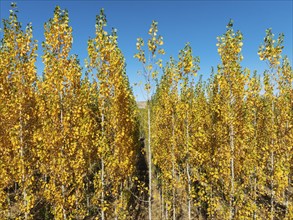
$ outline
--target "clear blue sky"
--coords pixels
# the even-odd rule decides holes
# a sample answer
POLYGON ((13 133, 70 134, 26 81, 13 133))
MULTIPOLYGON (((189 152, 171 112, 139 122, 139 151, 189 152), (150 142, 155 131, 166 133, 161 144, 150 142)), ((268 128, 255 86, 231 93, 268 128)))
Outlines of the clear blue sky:
MULTIPOLYGON (((257 53, 259 45, 263 42, 266 28, 271 28, 276 36, 283 31, 285 35, 285 48, 283 54, 288 56, 292 64, 292 13, 293 9, 292 0, 287 1, 172 1, 73 1, 26 1, 12 1, 17 3, 19 12, 19 19, 24 27, 28 22, 32 22, 34 36, 39 42, 39 58, 37 64, 39 75, 42 71, 41 56, 42 52, 41 43, 44 39, 44 34, 43 24, 52 17, 55 6, 59 5, 62 9, 68 9, 74 38, 72 54, 78 54, 82 66, 87 55, 87 41, 90 37, 94 37, 95 23, 95 17, 103 7, 107 17, 109 30, 114 26, 118 31, 118 42, 125 56, 127 64, 127 73, 132 84, 144 80, 136 73, 142 66, 133 56, 136 51, 136 37, 147 38, 147 32, 153 19, 159 22, 159 34, 164 37, 164 47, 166 54, 163 58, 165 62, 171 55, 177 57, 179 50, 183 48, 186 42, 190 42, 195 55, 200 57, 201 61, 199 74, 202 74, 204 79, 208 78, 212 66, 216 67, 220 61, 217 53, 216 42, 216 37, 222 35, 230 18, 234 19, 234 29, 242 32, 244 36, 244 46, 242 51, 244 58, 242 65, 252 70, 257 70, 261 72, 266 68, 266 64, 259 60, 257 53)), ((0 19, 9 17, 10 1, 1 1, 0 19)), ((145 100, 140 88, 134 87, 134 92, 138 100, 145 100)))

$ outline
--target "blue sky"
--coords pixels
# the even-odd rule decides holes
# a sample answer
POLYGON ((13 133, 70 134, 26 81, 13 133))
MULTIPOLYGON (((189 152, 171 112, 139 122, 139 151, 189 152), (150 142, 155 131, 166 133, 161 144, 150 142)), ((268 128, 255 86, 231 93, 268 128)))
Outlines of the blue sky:
MULTIPOLYGON (((147 40, 147 32, 153 19, 159 22, 159 34, 164 37, 164 47, 166 54, 162 60, 167 61, 170 56, 178 57, 178 50, 183 48, 186 42, 190 42, 195 56, 199 56, 201 61, 199 74, 203 74, 203 79, 208 79, 212 66, 216 67, 221 62, 217 53, 216 37, 222 35, 230 18, 234 20, 234 29, 242 32, 244 37, 243 56, 245 56, 241 66, 261 72, 266 68, 266 64, 259 60, 257 53, 259 45, 263 42, 266 28, 271 28, 276 36, 283 31, 285 35, 284 49, 283 54, 288 56, 292 64, 292 21, 293 1, 172 1, 79 1, 75 0, 57 1, 32 1, 16 1, 19 12, 19 21, 25 26, 28 22, 32 22, 34 36, 39 42, 39 58, 37 64, 39 74, 41 74, 43 66, 41 62, 42 49, 41 44, 44 39, 44 23, 53 16, 53 12, 56 5, 69 11, 70 24, 73 28, 73 45, 72 54, 78 54, 82 66, 87 55, 87 41, 90 37, 94 37, 95 23, 95 17, 103 7, 107 18, 109 31, 114 26, 118 31, 118 43, 125 56, 127 64, 127 72, 131 84, 144 80, 136 72, 141 69, 140 63, 132 57, 136 51, 136 37, 142 37, 147 40)), ((0 15, 1 19, 8 17, 11 1, 0 0, 0 15)), ((145 99, 141 88, 134 87, 134 93, 138 100, 145 99)))

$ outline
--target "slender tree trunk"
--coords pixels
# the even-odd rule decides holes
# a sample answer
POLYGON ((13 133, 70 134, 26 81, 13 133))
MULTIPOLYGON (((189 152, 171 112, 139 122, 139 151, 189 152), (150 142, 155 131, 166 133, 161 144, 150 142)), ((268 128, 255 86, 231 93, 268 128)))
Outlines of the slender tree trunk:
POLYGON ((188 220, 191 220, 191 182, 190 171, 189 156, 190 158, 189 151, 189 132, 188 115, 188 111, 186 111, 186 140, 187 156, 187 164, 186 168, 187 170, 188 186, 188 202, 187 200, 188 206, 188 220))
MULTIPOLYGON (((63 183, 61 188, 62 190, 62 196, 64 200, 65 198, 65 187, 63 183)), ((65 207, 64 209, 64 203, 63 205, 63 218, 66 219, 67 219, 65 207)))
POLYGON ((118 216, 117 205, 115 205, 115 209, 114 207, 115 211, 114 209, 115 215, 114 219, 117 220, 118 220, 118 216))
MULTIPOLYGON (((25 184, 25 173, 24 156, 24 149, 23 132, 23 123, 22 108, 20 111, 19 121, 20 125, 19 131, 20 133, 20 160, 22 163, 22 185, 23 190, 22 194, 23 198, 23 204, 26 210, 27 205, 27 196, 25 184)), ((24 215, 24 219, 27 220, 28 218, 28 213, 29 212, 25 211, 24 215)))
MULTIPOLYGON (((101 215, 102 220, 105 220, 104 205, 105 196, 104 193, 104 188, 105 184, 104 175, 105 170, 103 169, 105 169, 104 164, 104 156, 102 156, 101 159, 101 177, 102 189, 101 202, 102 206, 101 215)), ((104 136, 104 115, 102 112, 102 136, 104 136)))
MULTIPOLYGON (((27 208, 28 203, 27 199, 27 195, 25 183, 25 167, 24 148, 23 131, 23 117, 22 106, 19 107, 21 108, 20 111, 19 119, 20 127, 20 143, 21 147, 20 152, 21 150, 20 155, 22 163, 22 177, 23 191, 22 193, 24 201, 23 201, 25 209, 27 208)), ((24 214, 24 219, 27 220, 28 218, 28 214, 27 209, 24 214)))
MULTIPOLYGON (((124 208, 123 207, 123 185, 121 182, 120 187, 120 191, 119 189, 120 193, 120 207, 124 208)), ((117 204, 116 202, 115 209, 115 220, 116 220, 120 219, 118 218, 119 216, 119 211, 121 210, 117 209, 117 204)))
MULTIPOLYGON (((213 185, 211 188, 210 202, 210 205, 213 201, 213 194, 214 196, 213 191, 213 185)), ((209 213, 209 217, 210 216, 212 220, 214 219, 214 208, 211 212, 210 210, 211 213, 209 213)), ((211 204, 210 206, 212 206, 211 204)))
POLYGON ((289 174, 288 182, 288 186, 287 190, 288 192, 286 193, 285 191, 285 218, 288 217, 288 213, 289 215, 288 210, 289 204, 289 200, 288 196, 289 197, 288 195, 290 191, 291 183, 291 175, 289 174))
POLYGON ((152 184, 152 161, 151 144, 151 127, 150 110, 150 102, 149 93, 148 96, 148 156, 149 174, 149 195, 148 202, 149 206, 148 208, 149 220, 153 219, 152 218, 152 184))
POLYGON ((90 207, 89 195, 88 194, 86 198, 87 208, 87 215, 91 214, 90 213, 89 207, 90 207))
POLYGON ((104 220, 105 220, 104 205, 104 184, 105 186, 104 179, 104 160, 102 156, 101 161, 101 181, 102 185, 101 198, 101 207, 102 205, 101 212, 101 219, 104 220))
MULTIPOLYGON (((288 188, 287 186, 284 192, 285 202, 285 218, 286 218, 288 214, 289 198, 288 198, 289 196, 288 195, 290 191, 291 183, 291 176, 289 172, 288 177, 288 188)), ((288 131, 289 126, 289 122, 287 120, 286 124, 286 128, 285 133, 289 132, 288 131)), ((286 156, 289 160, 291 154, 287 152, 286 155, 286 156)))
MULTIPOLYGON (((61 130, 63 138, 63 141, 61 149, 61 155, 62 159, 63 159, 65 155, 64 154, 64 150, 65 138, 64 134, 63 119, 63 96, 62 92, 59 93, 61 109, 60 112, 60 118, 61 130)), ((61 188, 63 200, 65 201, 65 187, 63 181, 62 182, 61 188)), ((64 204, 62 204, 63 214, 63 218, 66 220, 67 218, 66 211, 64 207, 64 204)), ((62 168, 63 172, 65 172, 63 167, 62 168)), ((62 166, 63 166, 63 161, 61 162, 62 166)))
MULTIPOLYGON (((105 170, 104 163, 104 156, 102 152, 101 159, 101 173, 100 175, 102 188, 101 191, 101 219, 104 220, 105 220, 104 205, 105 196, 104 191, 105 184, 104 175, 105 170)), ((104 104, 104 99, 102 99, 101 119, 101 126, 102 138, 103 142, 105 140, 104 136, 105 136, 104 120, 105 120, 104 110, 105 110, 104 104)))
MULTIPOLYGON (((274 182, 273 178, 274 168, 274 153, 275 152, 271 151, 271 220, 274 220, 274 182)), ((273 144, 274 144, 273 140, 272 143, 273 144)))
POLYGON ((230 130, 229 134, 230 138, 230 145, 231 155, 231 159, 230 164, 231 162, 231 184, 230 201, 230 219, 233 219, 234 217, 234 184, 234 128, 232 124, 230 124, 230 130))
MULTIPOLYGON (((76 210, 80 209, 79 208, 79 203, 77 198, 79 198, 78 191, 79 190, 75 190, 75 194, 76 198, 75 202, 76 210)), ((78 219, 78 214, 76 214, 76 218, 78 219)))
MULTIPOLYGON (((254 204, 256 208, 257 206, 256 202, 257 192, 256 194, 257 188, 257 171, 255 166, 254 169, 254 190, 253 188, 254 194, 254 204)), ((257 131, 256 116, 257 118, 256 113, 256 109, 254 112, 254 139, 256 144, 257 138, 257 131)), ((256 210, 254 210, 253 213, 253 220, 256 220, 257 218, 256 210)), ((257 149, 257 144, 254 145, 255 149, 257 149)))
POLYGON ((161 219, 164 219, 164 203, 163 190, 163 186, 162 189, 160 191, 160 198, 161 202, 160 200, 161 206, 161 219))
MULTIPOLYGON (((44 180, 45 184, 44 187, 45 187, 44 191, 48 190, 47 189, 47 173, 45 173, 44 176, 44 180)), ((49 211, 48 205, 46 202, 45 207, 45 219, 47 219, 48 209, 49 211)), ((47 170, 46 172, 48 172, 47 170)))
POLYGON ((172 189, 173 205, 173 220, 176 220, 176 203, 175 180, 175 127, 175 117, 173 112, 172 117, 172 183, 172 189))
MULTIPOLYGON (((271 220, 274 220, 274 193, 275 195, 274 188, 274 176, 273 178, 274 172, 274 149, 273 151, 274 145, 274 141, 272 138, 271 143, 272 143, 271 150, 272 148, 271 153, 271 159, 270 157, 271 163, 271 220)), ((272 126, 274 126, 274 102, 272 102, 272 126)), ((274 132, 274 129, 271 131, 274 132)))
POLYGON ((191 185, 190 170, 189 163, 187 163, 187 169, 188 185, 188 220, 191 220, 191 185))
POLYGON ((121 206, 124 211, 124 206, 123 193, 124 184, 121 183, 120 197, 121 201, 121 206))
POLYGON ((165 219, 168 219, 168 204, 166 202, 165 207, 165 219))
MULTIPOLYGON (((257 184, 256 173, 256 169, 255 169, 254 184, 254 202, 256 208, 257 206, 256 201, 257 193, 256 195, 257 188, 257 184)), ((253 220, 256 220, 257 218, 256 210, 254 210, 253 213, 253 220)))
MULTIPOLYGON (((86 185, 87 183, 86 188, 86 200, 87 214, 88 216, 90 213, 90 203, 89 188, 89 180, 88 178, 86 185)), ((91 165, 90 166, 91 168, 91 165)))

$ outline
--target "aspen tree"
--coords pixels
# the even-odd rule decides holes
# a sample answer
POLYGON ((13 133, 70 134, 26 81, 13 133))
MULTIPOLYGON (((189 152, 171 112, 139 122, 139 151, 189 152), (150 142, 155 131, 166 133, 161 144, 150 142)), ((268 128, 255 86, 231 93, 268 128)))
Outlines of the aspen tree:
POLYGON ((146 49, 142 38, 138 38, 136 46, 138 51, 134 56, 142 63, 147 97, 147 108, 141 111, 147 115, 147 122, 141 121, 140 125, 145 126, 148 166, 139 171, 139 160, 143 160, 143 154, 139 155, 139 136, 138 109, 126 73, 126 61, 118 45, 118 38, 116 28, 110 34, 106 30, 107 21, 103 9, 96 18, 95 37, 87 42, 89 58, 86 62, 87 72, 82 80, 82 69, 76 55, 69 56, 73 41, 68 12, 56 7, 52 18, 45 25, 45 36, 43 62, 45 66, 43 77, 37 78, 35 65, 37 44, 33 39, 31 23, 23 30, 17 16, 16 6, 13 2, 9 17, 3 20, 3 37, 0 43, 0 219, 83 219, 87 218, 112 219, 137 219, 146 214, 140 210, 142 201, 148 203, 148 218, 175 219, 205 218, 210 219, 293 219, 292 187, 293 105, 293 72, 288 57, 282 58, 283 33, 276 40, 270 28, 266 31, 264 42, 258 52, 260 59, 267 62, 268 70, 264 72, 263 81, 259 75, 241 67, 242 33, 233 31, 233 21, 229 22, 226 33, 219 37, 217 46, 221 61, 216 74, 212 73, 207 84, 200 78, 196 85, 194 78, 199 69, 199 58, 193 56, 191 47, 188 43, 179 53, 179 61, 170 58, 162 72, 162 79, 158 81, 159 68, 163 67, 159 56, 164 54, 162 37, 158 35, 157 22, 152 22, 146 49), (148 169, 148 179, 137 175, 148 169), (148 193, 148 201, 136 197, 148 193), (160 207, 154 208, 159 199, 160 207))
POLYGON ((136 116, 138 111, 135 109, 134 98, 129 87, 128 79, 125 73, 125 60, 121 51, 118 46, 116 30, 114 28, 110 35, 104 29, 107 24, 103 9, 97 17, 96 30, 96 35, 94 39, 90 40, 88 44, 89 62, 90 71, 97 70, 97 80, 98 92, 97 96, 100 115, 100 125, 101 129, 97 144, 99 157, 101 161, 100 178, 96 178, 95 184, 96 188, 95 194, 100 194, 101 219, 105 219, 106 217, 124 219, 128 216, 126 208, 128 205, 126 190, 130 185, 129 178, 132 177, 134 172, 135 156, 137 149, 137 141, 138 139, 136 130, 137 126, 136 116))
POLYGON ((105 198, 105 158, 107 151, 109 147, 106 139, 107 135, 105 117, 108 107, 107 103, 110 95, 110 87, 108 77, 109 77, 107 69, 108 69, 107 63, 109 59, 109 51, 115 47, 113 46, 111 47, 108 34, 104 29, 106 25, 106 18, 102 9, 99 15, 96 16, 96 30, 94 39, 89 40, 88 44, 89 64, 89 68, 92 69, 97 68, 97 75, 98 83, 97 81, 98 91, 97 97, 98 103, 98 109, 101 116, 101 120, 100 124, 101 128, 100 135, 98 135, 97 146, 98 144, 98 156, 100 160, 100 179, 96 175, 95 184, 95 194, 100 194, 100 205, 101 219, 104 220, 105 218, 106 205, 105 198))
MULTIPOLYGON (((153 148, 153 162, 156 168, 161 189, 164 193, 162 193, 165 203, 168 205, 167 210, 172 209, 172 218, 176 220, 176 193, 178 185, 177 174, 178 170, 177 161, 177 151, 178 151, 176 130, 177 118, 177 104, 179 100, 178 91, 178 85, 179 77, 176 64, 172 56, 163 71, 163 76, 159 83, 155 94, 153 98, 153 108, 152 127, 156 132, 152 134, 153 148)), ((168 219, 168 216, 164 217, 168 219)))
MULTIPOLYGON (((93 199, 95 192, 93 189, 94 187, 94 178, 98 168, 97 164, 99 160, 98 153, 97 144, 100 133, 100 114, 98 104, 99 104, 97 98, 98 90, 96 82, 92 82, 87 71, 85 77, 82 81, 81 90, 82 96, 85 100, 84 106, 86 106, 86 109, 89 110, 89 114, 87 111, 82 111, 85 115, 91 117, 84 119, 83 125, 88 126, 89 132, 87 138, 82 142, 89 144, 85 152, 85 160, 86 172, 84 180, 85 202, 87 216, 90 216, 93 212, 94 208, 93 199)), ((88 131, 86 129, 84 132, 88 131)))
POLYGON ((111 53, 115 46, 111 40, 113 36, 109 35, 104 29, 107 24, 105 15, 103 9, 99 13, 96 18, 96 29, 95 38, 90 40, 88 43, 89 65, 90 71, 97 70, 96 76, 97 80, 97 92, 98 110, 100 114, 100 133, 98 136, 97 143, 98 151, 97 151, 100 162, 100 169, 98 175, 96 175, 94 184, 95 190, 96 200, 100 200, 95 202, 99 204, 100 211, 101 215, 101 219, 105 219, 106 217, 105 211, 107 210, 109 205, 107 202, 106 197, 108 194, 106 188, 109 183, 108 179, 106 176, 106 171, 108 168, 108 164, 109 162, 107 156, 109 155, 111 146, 110 147, 111 141, 110 137, 111 127, 109 124, 108 120, 110 120, 109 111, 111 107, 111 93, 113 86, 113 81, 114 77, 112 72, 108 69, 112 68, 109 65, 111 57, 111 53))
POLYGON ((82 81, 81 78, 81 69, 76 56, 71 56, 69 62, 69 67, 65 76, 67 78, 66 83, 68 89, 64 98, 64 107, 67 111, 64 118, 64 127, 67 132, 67 137, 68 151, 66 152, 69 162, 69 168, 68 172, 72 175, 72 182, 70 186, 71 193, 68 196, 68 204, 70 207, 69 218, 85 218, 86 212, 83 202, 85 198, 84 187, 84 178, 87 173, 87 169, 86 165, 87 156, 92 150, 92 136, 91 132, 95 129, 94 124, 91 114, 91 110, 87 104, 90 103, 89 88, 87 84, 86 79, 82 81))
POLYGON ((266 121, 264 123, 265 140, 265 144, 263 149, 265 154, 264 154, 267 161, 269 162, 270 166, 269 171, 265 168, 264 170, 267 176, 266 177, 270 183, 269 185, 270 193, 270 207, 269 217, 274 220, 275 216, 275 210, 274 206, 275 200, 274 196, 275 194, 275 184, 274 175, 276 155, 275 148, 276 139, 276 135, 275 110, 275 97, 273 93, 274 92, 274 88, 273 84, 271 80, 271 76, 265 71, 264 78, 264 85, 265 93, 263 102, 264 108, 264 117, 266 121))
POLYGON ((202 179, 206 184, 205 190, 206 192, 205 198, 207 205, 206 211, 209 218, 214 219, 223 219, 228 217, 225 216, 226 212, 224 212, 222 207, 223 205, 222 200, 223 184, 224 180, 229 181, 227 177, 227 172, 226 170, 229 166, 229 162, 226 158, 227 152, 224 151, 223 146, 223 139, 227 134, 224 128, 224 124, 223 119, 221 115, 221 111, 222 101, 220 94, 220 72, 214 73, 214 68, 212 70, 207 90, 208 108, 208 113, 210 116, 210 125, 208 129, 208 143, 210 146, 206 149, 210 158, 206 162, 206 177, 202 179))
POLYGON ((0 55, 1 59, 0 64, 0 119, 0 150, 1 148, 0 158, 0 217, 4 218, 27 219, 33 218, 30 212, 34 206, 36 198, 36 193, 34 190, 35 179, 34 181, 36 157, 35 144, 33 141, 33 134, 35 127, 35 107, 34 84, 36 81, 36 68, 35 68, 37 44, 32 35, 32 25, 28 24, 25 31, 21 30, 21 25, 17 18, 16 5, 12 2, 9 19, 3 19, 4 29, 4 35, 0 45, 0 55), (15 213, 11 211, 12 205, 18 209, 15 213), (14 187, 13 193, 11 192, 14 187))
POLYGON ((279 187, 278 180, 282 176, 281 171, 278 164, 282 158, 278 144, 278 130, 277 125, 278 119, 277 102, 278 98, 276 96, 274 92, 277 80, 277 69, 279 68, 281 56, 283 45, 284 35, 280 34, 276 42, 274 35, 271 29, 266 30, 266 35, 264 39, 264 44, 260 46, 258 54, 261 60, 267 61, 270 69, 271 70, 264 73, 264 87, 265 91, 264 98, 264 113, 265 115, 264 130, 266 137, 264 149, 267 157, 265 157, 270 165, 270 169, 264 169, 268 175, 270 184, 269 183, 270 195, 270 209, 269 218, 274 219, 277 215, 277 211, 274 204, 278 202, 277 196, 277 192, 279 187))
POLYGON ((289 153, 292 152, 292 131, 290 131, 290 127, 292 127, 292 87, 293 89, 292 80, 292 67, 291 67, 287 57, 284 57, 281 62, 276 71, 276 91, 277 89, 276 98, 276 102, 275 106, 276 110, 275 114, 276 126, 276 144, 275 167, 275 171, 274 178, 276 183, 275 192, 276 208, 276 216, 279 218, 290 219, 289 207, 289 203, 288 196, 290 192, 290 184, 291 180, 290 167, 292 160, 292 154, 289 153), (280 206, 281 203, 282 209, 280 206))
POLYGON ((111 182, 112 188, 111 193, 114 198, 114 219, 125 219, 128 214, 126 209, 128 205, 128 202, 126 198, 127 193, 125 189, 129 188, 130 184, 129 179, 134 174, 135 154, 137 150, 137 142, 138 138, 135 131, 136 125, 136 116, 137 112, 134 106, 134 98, 128 86, 128 80, 125 74, 125 63, 124 58, 116 42, 115 43, 115 49, 112 50, 109 62, 109 69, 113 82, 111 96, 111 107, 109 110, 109 114, 108 123, 111 130, 110 134, 111 144, 110 148, 111 154, 107 159, 109 163, 107 174, 111 176, 111 182))
POLYGON ((242 148, 243 117, 242 110, 244 95, 244 89, 246 78, 240 66, 240 62, 243 58, 241 54, 240 54, 243 43, 242 42, 242 34, 238 31, 236 34, 233 29, 233 23, 231 20, 227 26, 227 31, 223 36, 218 38, 218 52, 221 58, 222 63, 219 68, 220 76, 219 82, 220 88, 220 96, 222 100, 221 113, 221 117, 223 117, 224 127, 226 134, 222 137, 229 137, 223 141, 226 154, 230 164, 228 170, 224 167, 223 171, 228 173, 229 173, 228 179, 231 179, 229 184, 225 180, 225 193, 229 193, 229 198, 227 199, 229 202, 229 219, 233 219, 237 216, 236 209, 236 202, 235 198, 242 196, 235 193, 238 192, 241 194, 241 190, 237 185, 236 180, 237 182, 239 172, 241 172, 241 165, 234 162, 241 162, 242 148))
POLYGON ((152 90, 154 90, 153 86, 153 80, 157 78, 158 72, 157 67, 162 68, 162 60, 158 59, 158 55, 165 53, 163 49, 159 47, 163 44, 163 37, 157 34, 158 30, 158 22, 153 21, 150 28, 148 33, 150 36, 147 43, 148 49, 147 55, 144 49, 143 50, 144 45, 144 41, 141 37, 137 39, 136 47, 139 52, 133 56, 136 58, 142 63, 143 67, 143 74, 145 78, 145 88, 147 95, 147 119, 148 133, 147 131, 148 136, 147 145, 148 161, 149 181, 148 185, 149 189, 148 206, 148 212, 149 220, 153 219, 152 218, 152 163, 152 158, 151 135, 151 102, 152 90))
MULTIPOLYGON (((134 164, 136 164, 136 156, 138 149, 138 144, 137 140, 139 139, 137 131, 137 112, 135 100, 133 95, 131 91, 130 91, 128 79, 125 74, 125 65, 123 60, 121 72, 117 72, 116 80, 118 80, 117 85, 115 82, 115 94, 113 100, 114 104, 114 115, 116 115, 114 124, 113 128, 117 127, 116 128, 113 147, 114 155, 115 156, 114 160, 116 164, 112 169, 117 173, 113 178, 113 182, 119 182, 119 185, 117 185, 117 207, 115 207, 115 218, 124 219, 128 217, 130 213, 129 194, 130 193, 126 191, 131 187, 132 182, 130 180, 134 175, 135 169, 134 164)), ((124 60, 122 54, 118 51, 119 56, 124 60)))
POLYGON ((262 87, 259 74, 255 71, 249 80, 246 97, 245 108, 245 146, 247 149, 245 152, 245 159, 243 165, 245 172, 241 175, 248 178, 243 178, 247 187, 249 187, 247 190, 247 196, 243 209, 247 212, 243 214, 246 218, 252 217, 253 219, 257 219, 259 212, 258 202, 257 204, 259 190, 261 185, 263 185, 262 171, 263 163, 261 149, 262 145, 261 136, 261 126, 264 119, 262 114, 263 110, 261 93, 262 87))
POLYGON ((43 80, 38 82, 38 108, 39 128, 34 137, 38 143, 38 151, 40 160, 39 167, 40 171, 44 176, 43 182, 44 196, 48 203, 52 203, 51 212, 56 219, 65 219, 84 215, 84 211, 80 204, 83 198, 83 182, 82 177, 86 172, 84 165, 84 152, 87 147, 83 144, 81 139, 87 135, 88 129, 84 134, 77 131, 86 127, 80 124, 79 120, 81 116, 83 103, 79 103, 81 90, 80 85, 81 70, 78 62, 75 56, 69 57, 69 53, 72 45, 72 29, 69 24, 68 12, 56 7, 54 13, 54 17, 45 24, 45 42, 43 42, 44 53, 43 60, 45 65, 43 80))
POLYGON ((278 138, 280 154, 284 156, 280 160, 280 165, 278 169, 278 185, 279 185, 277 194, 279 201, 285 205, 285 212, 284 219, 289 219, 293 217, 293 208, 292 200, 289 199, 290 195, 292 192, 292 154, 289 152, 292 152, 293 140, 293 123, 292 125, 293 117, 292 109, 293 105, 293 71, 291 66, 287 57, 284 57, 281 65, 278 70, 278 86, 279 96, 276 104, 279 111, 278 120, 278 138))
MULTIPOLYGON (((245 139, 246 137, 249 145, 248 150, 246 154, 246 161, 243 166, 245 166, 247 170, 247 175, 251 180, 249 187, 250 189, 247 194, 249 195, 251 200, 251 204, 247 204, 247 209, 252 218, 256 219, 261 216, 265 216, 269 213, 267 209, 267 202, 271 201, 265 201, 260 202, 260 200, 264 195, 268 195, 267 181, 268 175, 268 159, 269 155, 267 142, 269 115, 268 106, 265 96, 261 94, 263 90, 268 88, 267 83, 267 77, 264 77, 264 83, 261 82, 259 76, 255 75, 251 78, 248 86, 246 106, 247 110, 246 115, 246 124, 245 139)), ((248 180, 246 177, 246 182, 248 180)))
POLYGON ((191 215, 200 218, 201 214, 206 212, 205 208, 207 192, 209 187, 207 181, 207 174, 209 167, 210 154, 209 150, 208 129, 211 123, 210 115, 206 113, 209 111, 208 105, 208 101, 206 95, 206 86, 201 77, 200 78, 195 86, 194 91, 193 104, 190 112, 191 116, 190 133, 190 141, 191 145, 189 147, 189 161, 191 169, 191 181, 192 181, 190 194, 192 201, 193 205, 195 208, 191 215))
POLYGON ((208 136, 208 147, 206 150, 207 154, 208 154, 210 159, 206 162, 206 170, 207 174, 205 178, 204 179, 204 183, 205 181, 206 185, 205 189, 206 193, 203 197, 203 200, 206 204, 206 215, 211 218, 213 218, 214 211, 215 207, 214 207, 216 202, 213 195, 213 191, 214 185, 210 183, 213 182, 212 174, 215 173, 212 171, 216 170, 216 167, 214 167, 214 163, 212 160, 214 157, 214 150, 213 149, 217 147, 216 134, 215 130, 216 124, 217 121, 215 116, 217 115, 216 112, 217 107, 216 102, 216 97, 218 97, 218 87, 217 78, 214 73, 213 67, 209 78, 207 83, 206 94, 208 105, 207 113, 210 117, 209 125, 206 131, 208 136))
POLYGON ((178 86, 179 76, 176 70, 176 68, 174 72, 174 69, 171 74, 172 74, 172 82, 169 94, 169 97, 171 102, 169 108, 169 110, 171 114, 171 133, 172 135, 170 141, 172 145, 171 155, 172 157, 172 195, 173 199, 172 197, 173 220, 177 219, 176 218, 176 211, 178 208, 176 202, 177 204, 178 197, 177 199, 178 179, 178 167, 177 163, 178 159, 178 154, 177 135, 177 126, 178 116, 176 107, 177 107, 179 99, 178 92, 178 86))
POLYGON ((183 138, 183 152, 181 152, 181 157, 185 159, 183 166, 184 170, 186 170, 187 190, 187 201, 188 215, 188 219, 191 219, 191 201, 193 196, 192 193, 192 181, 193 183, 192 177, 193 175, 191 170, 193 169, 191 166, 192 163, 190 162, 191 158, 196 155, 191 155, 191 146, 194 147, 192 143, 191 136, 191 131, 195 131, 192 129, 194 128, 192 124, 194 123, 192 120, 193 115, 192 110, 195 104, 194 101, 194 90, 193 88, 194 84, 193 77, 196 76, 197 72, 199 69, 199 57, 194 57, 192 53, 192 49, 190 45, 186 44, 184 48, 179 52, 179 61, 178 65, 181 82, 181 87, 180 102, 178 106, 181 112, 180 119, 182 120, 182 124, 184 133, 182 134, 183 138))

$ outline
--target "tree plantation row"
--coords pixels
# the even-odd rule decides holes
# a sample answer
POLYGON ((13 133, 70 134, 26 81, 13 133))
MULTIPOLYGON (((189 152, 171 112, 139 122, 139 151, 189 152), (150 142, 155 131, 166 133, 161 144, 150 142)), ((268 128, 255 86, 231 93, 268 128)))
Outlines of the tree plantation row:
POLYGON ((68 13, 56 6, 53 17, 44 25, 45 42, 42 42, 44 71, 42 76, 37 74, 36 64, 38 43, 33 37, 32 28, 30 24, 23 30, 17 16, 16 7, 13 3, 9 18, 3 20, 3 37, 0 44, 0 219, 189 219, 293 219, 292 187, 293 105, 293 72, 288 58, 282 55, 284 35, 275 38, 271 29, 267 29, 264 41, 258 52, 260 59, 267 63, 267 71, 259 74, 241 66, 242 33, 233 31, 233 21, 229 22, 223 35, 218 38, 217 46, 221 62, 205 82, 197 74, 200 67, 199 58, 194 56, 191 46, 187 44, 179 53, 178 58, 172 58, 163 63, 163 38, 158 34, 158 22, 152 22, 149 32, 149 39, 137 38, 137 54, 133 55, 141 62, 147 97, 146 108, 138 109, 126 72, 126 63, 117 41, 116 29, 109 33, 105 29, 107 22, 103 10, 97 15, 94 36, 88 42, 88 57, 84 68, 75 55, 70 55, 73 39, 68 13), (82 75, 83 67, 87 72, 82 75))

